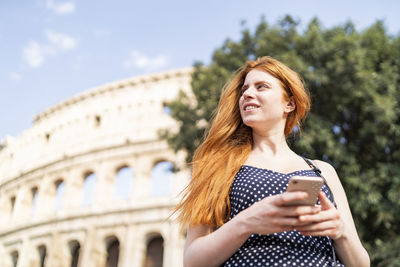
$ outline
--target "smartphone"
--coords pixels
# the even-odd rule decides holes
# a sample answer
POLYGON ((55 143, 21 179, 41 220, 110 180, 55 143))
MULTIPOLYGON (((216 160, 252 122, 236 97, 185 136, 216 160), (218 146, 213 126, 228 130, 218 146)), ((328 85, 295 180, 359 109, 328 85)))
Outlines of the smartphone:
POLYGON ((287 206, 302 205, 312 205, 312 206, 316 204, 318 198, 318 194, 321 189, 323 184, 324 184, 324 180, 320 177, 295 176, 294 176, 290 178, 286 191, 288 192, 299 191, 303 191, 308 193, 308 198, 301 200, 297 200, 286 204, 287 206))

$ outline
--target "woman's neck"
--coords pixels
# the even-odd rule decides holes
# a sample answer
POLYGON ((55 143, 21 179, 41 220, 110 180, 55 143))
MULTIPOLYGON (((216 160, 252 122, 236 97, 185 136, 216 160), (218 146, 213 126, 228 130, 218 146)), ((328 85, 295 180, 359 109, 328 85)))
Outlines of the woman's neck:
POLYGON ((260 154, 271 157, 282 156, 294 153, 289 147, 287 143, 284 135, 282 131, 271 132, 261 132, 253 131, 253 153, 260 154))

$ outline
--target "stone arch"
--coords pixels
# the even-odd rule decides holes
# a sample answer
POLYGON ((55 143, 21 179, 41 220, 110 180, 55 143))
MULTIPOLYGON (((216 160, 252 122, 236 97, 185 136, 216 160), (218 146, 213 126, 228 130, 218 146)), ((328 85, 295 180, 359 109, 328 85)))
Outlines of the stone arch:
POLYGON ((79 265, 79 261, 81 249, 81 246, 78 240, 72 240, 68 242, 68 244, 70 255, 69 253, 70 258, 70 262, 68 266, 73 267, 78 267, 79 265))
POLYGON ((150 196, 155 197, 164 196, 168 196, 171 192, 171 185, 174 167, 173 162, 162 159, 158 159, 153 165, 150 176, 150 196))
POLYGON ((39 186, 34 186, 32 187, 31 188, 31 201, 30 205, 31 211, 32 216, 34 216, 36 212, 37 208, 38 192, 39 192, 38 187, 39 186))
POLYGON ((87 206, 92 204, 94 200, 94 195, 97 179, 97 178, 96 174, 92 171, 87 171, 83 174, 82 193, 82 200, 81 205, 83 206, 87 206))
POLYGON ((15 199, 13 195, 10 200, 10 208, 12 209, 12 213, 9 214, 18 220, 24 220, 28 221, 33 217, 37 201, 37 197, 38 187, 34 184, 27 184, 16 189, 18 190, 15 199), (35 204, 35 206, 32 205, 35 204))
POLYGON ((15 250, 10 253, 11 261, 11 266, 13 267, 17 267, 18 265, 19 255, 18 251, 15 250))
POLYGON ((143 266, 146 267, 162 267, 163 265, 164 249, 164 239, 160 233, 151 233, 147 235, 146 242, 146 253, 144 262, 143 266))
POLYGON ((55 197, 54 210, 57 212, 61 210, 63 203, 64 194, 65 188, 65 184, 63 179, 61 177, 54 182, 55 193, 55 197))
POLYGON ((171 109, 167 102, 162 102, 162 110, 163 114, 168 115, 168 117, 171 113, 171 109))
POLYGON ((37 250, 39 255, 39 267, 45 267, 46 265, 47 253, 47 249, 45 245, 44 244, 37 246, 37 250))
POLYGON ((131 190, 133 182, 134 177, 134 173, 132 169, 129 165, 125 164, 124 164, 118 167, 115 172, 114 187, 113 197, 116 199, 121 199, 128 200, 132 194, 131 190))
POLYGON ((106 250, 106 256, 105 267, 118 267, 119 256, 120 252, 120 243, 117 237, 115 236, 110 236, 105 239, 106 250))
MULTIPOLYGON (((176 128, 171 119, 160 113, 160 102, 164 99, 171 99, 178 91, 177 87, 190 92, 190 73, 159 74, 154 81, 147 76, 141 79, 131 78, 135 87, 129 85, 122 90, 117 89, 115 84, 103 86, 101 90, 88 93, 83 93, 37 115, 35 121, 41 129, 34 127, 21 137, 15 145, 3 150, 7 161, 1 164, 0 168, 7 171, 4 177, 12 179, 1 184, 0 193, 5 212, 9 212, 11 194, 16 192, 16 212, 20 213, 20 204, 28 203, 26 215, 30 217, 31 186, 38 185, 38 204, 35 218, 31 220, 14 216, 18 220, 1 226, 4 230, 0 252, 0 256, 8 263, 11 251, 19 249, 19 266, 39 267, 38 245, 46 244, 42 250, 47 267, 56 266, 67 267, 70 263, 68 242, 72 240, 80 241, 80 267, 92 264, 101 267, 105 266, 105 237, 115 234, 120 241, 119 265, 142 265, 147 241, 142 234, 152 231, 161 233, 164 238, 164 265, 180 266, 181 245, 175 242, 173 222, 165 217, 175 203, 173 198, 148 199, 150 194, 150 174, 155 158, 173 159, 180 168, 184 153, 177 155, 158 139, 156 130, 160 127, 176 128), (127 163, 133 168, 134 178, 131 189, 133 198, 128 202, 111 201, 116 167, 122 162, 127 163), (97 176, 94 205, 89 207, 81 208, 83 182, 85 171, 93 168, 97 176), (54 182, 62 176, 65 188, 60 215, 54 213, 54 206, 56 191, 54 182), (146 96, 141 107, 146 112, 133 112, 126 108, 121 116, 113 111, 121 99, 121 104, 132 103, 132 110, 141 99, 144 92, 146 96), (97 129, 93 128, 93 117, 88 118, 87 114, 98 114, 102 116, 97 129), (49 145, 42 148, 45 132, 51 133, 49 145), (7 157, 15 149, 14 162, 7 157), (103 109, 113 110, 109 115, 103 114, 103 109), (153 97, 155 106, 149 106, 153 97), (123 143, 129 137, 130 143, 123 143)), ((174 185, 181 181, 187 182, 183 173, 173 176, 174 185)))
POLYGON ((11 197, 9 199, 9 206, 10 204, 9 208, 10 218, 12 218, 15 211, 16 195, 11 195, 11 197))
POLYGON ((101 126, 101 119, 102 119, 101 115, 97 114, 94 116, 95 127, 97 128, 101 126))

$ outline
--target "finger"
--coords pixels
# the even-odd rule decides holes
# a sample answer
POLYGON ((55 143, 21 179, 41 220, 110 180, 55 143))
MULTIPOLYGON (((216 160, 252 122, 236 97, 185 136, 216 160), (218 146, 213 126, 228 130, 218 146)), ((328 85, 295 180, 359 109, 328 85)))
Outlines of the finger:
POLYGON ((299 225, 300 222, 299 221, 297 217, 276 217, 271 219, 271 223, 277 226, 290 226, 299 225))
POLYGON ((320 212, 316 214, 306 215, 300 215, 299 217, 299 221, 302 222, 319 222, 331 220, 336 220, 340 219, 340 215, 336 209, 328 209, 330 210, 325 210, 320 212))
POLYGON ((295 225, 296 227, 296 229, 301 226, 304 226, 312 224, 313 223, 305 222, 300 222, 300 221, 295 225))
POLYGON ((302 235, 309 236, 328 236, 332 238, 332 239, 336 239, 340 237, 342 235, 339 233, 334 229, 326 229, 328 230, 318 231, 309 231, 311 232, 303 231, 299 231, 302 235))
POLYGON ((332 202, 331 202, 323 191, 320 191, 319 194, 320 203, 322 207, 323 210, 326 210, 330 208, 334 208, 334 206, 332 202))
POLYGON ((291 202, 298 200, 302 200, 307 198, 308 196, 309 195, 305 192, 298 191, 294 192, 285 192, 276 196, 273 200, 273 203, 279 206, 283 206, 291 202))
POLYGON ((321 206, 320 206, 314 205, 316 206, 288 206, 280 207, 278 210, 279 213, 283 216, 299 216, 304 215, 315 214, 321 211, 321 206))
POLYGON ((310 224, 297 226, 296 229, 297 230, 301 232, 310 232, 323 231, 331 229, 335 229, 339 227, 339 222, 333 221, 324 221, 326 222, 316 223, 310 224))

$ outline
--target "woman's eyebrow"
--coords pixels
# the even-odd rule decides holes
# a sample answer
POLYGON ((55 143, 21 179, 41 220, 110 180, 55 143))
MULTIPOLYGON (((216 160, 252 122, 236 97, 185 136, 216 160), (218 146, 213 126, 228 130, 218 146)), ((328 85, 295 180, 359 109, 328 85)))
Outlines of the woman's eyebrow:
MULTIPOLYGON (((269 81, 261 80, 263 81, 257 81, 254 83, 255 85, 256 86, 260 84, 265 84, 270 87, 272 86, 271 83, 267 82, 269 81)), ((244 84, 241 88, 242 91, 248 88, 249 86, 248 84, 244 84)))
POLYGON ((241 88, 241 90, 247 89, 249 86, 250 85, 246 85, 244 84, 241 88))
POLYGON ((264 84, 265 84, 270 87, 272 86, 271 83, 270 83, 267 81, 259 81, 255 82, 255 85, 264 84))

